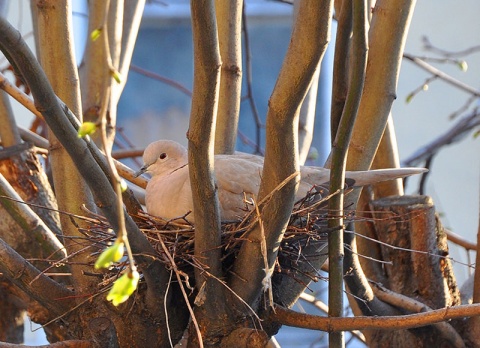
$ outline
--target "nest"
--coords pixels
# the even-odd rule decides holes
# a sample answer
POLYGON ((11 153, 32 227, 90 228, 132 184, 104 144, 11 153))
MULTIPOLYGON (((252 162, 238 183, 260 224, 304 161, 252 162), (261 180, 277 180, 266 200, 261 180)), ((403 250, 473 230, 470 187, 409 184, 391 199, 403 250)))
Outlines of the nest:
MULTIPOLYGON (((326 244, 328 237, 328 200, 331 196, 325 186, 316 186, 300 201, 296 202, 278 252, 274 275, 282 274, 297 278, 305 284, 305 276, 310 280, 317 281, 319 276, 319 268, 327 258, 326 244)), ((171 269, 173 259, 177 269, 190 277, 193 273, 195 267, 203 268, 202 262, 194 257, 194 241, 195 229, 193 225, 189 224, 185 217, 168 221, 152 216, 144 212, 139 212, 134 218, 137 224, 158 254, 158 259, 171 269)), ((221 245, 224 271, 230 272, 241 245, 246 240, 248 232, 257 218, 251 213, 242 221, 222 223, 222 241, 221 245)), ((89 240, 99 246, 100 251, 116 238, 108 223, 104 218, 97 216, 91 222, 90 228, 84 232, 89 240)), ((118 266, 116 273, 122 268, 118 266)))

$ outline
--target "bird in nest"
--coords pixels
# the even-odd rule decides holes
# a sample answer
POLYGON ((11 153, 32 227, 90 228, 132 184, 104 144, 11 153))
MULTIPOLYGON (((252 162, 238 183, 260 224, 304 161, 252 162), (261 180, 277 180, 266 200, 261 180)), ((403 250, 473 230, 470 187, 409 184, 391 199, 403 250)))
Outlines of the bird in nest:
MULTIPOLYGON (((169 140, 159 140, 148 145, 143 154, 143 167, 134 175, 138 176, 144 173, 151 173, 151 178, 146 188, 145 200, 147 212, 152 215, 169 220, 188 215, 185 219, 194 224, 194 211, 188 164, 188 156, 187 149, 179 143, 169 140)), ((214 155, 214 175, 217 188, 220 210, 221 221, 233 221, 241 219, 254 206, 246 203, 257 197, 260 185, 263 166, 263 157, 244 153, 231 155, 214 155)), ((425 172, 425 168, 390 168, 364 171, 346 171, 346 179, 351 186, 364 186, 379 182, 408 176, 425 172)), ((295 197, 296 201, 302 199, 311 191, 313 187, 323 185, 330 180, 330 170, 322 167, 310 166, 300 166, 300 181, 295 197)))

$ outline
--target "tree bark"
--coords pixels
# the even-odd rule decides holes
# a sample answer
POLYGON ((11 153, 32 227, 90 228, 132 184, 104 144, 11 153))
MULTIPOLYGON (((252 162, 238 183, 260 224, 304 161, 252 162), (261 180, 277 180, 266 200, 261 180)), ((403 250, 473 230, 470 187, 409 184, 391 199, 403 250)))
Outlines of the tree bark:
POLYGON ((221 63, 217 33, 214 0, 191 1, 192 23, 194 51, 194 81, 191 112, 188 135, 188 154, 189 172, 195 217, 195 239, 194 254, 196 259, 201 263, 202 267, 195 267, 195 275, 196 289, 205 296, 203 301, 198 301, 195 308, 195 315, 198 320, 202 337, 197 337, 198 333, 191 329, 190 334, 191 342, 203 344, 195 340, 203 339, 205 344, 210 344, 229 329, 230 324, 225 294, 226 288, 220 280, 223 276, 221 257, 221 234, 220 211, 216 185, 214 181, 214 147, 215 127, 217 114, 221 63))
POLYGON ((360 106, 357 122, 349 149, 349 155, 347 163, 347 170, 365 170, 369 169, 381 138, 383 134, 393 101, 396 97, 396 90, 401 61, 408 31, 416 0, 402 1, 378 0, 373 10, 371 25, 369 31, 369 53, 364 90, 360 106))
POLYGON ((220 84, 218 108, 215 136, 215 153, 233 154, 235 149, 240 108, 242 77, 242 69, 241 30, 242 24, 241 20, 242 14, 243 0, 232 0, 228 1, 216 0, 215 5, 218 30, 219 47, 222 64, 220 80, 220 84))
POLYGON ((24 341, 24 337, 23 333, 24 329, 24 322, 23 318, 25 313, 25 304, 15 294, 15 289, 9 281, 0 276, 0 313, 3 313, 0 317, 0 342, 21 343, 24 341))
POLYGON ((231 279, 231 288, 250 305, 255 305, 260 297, 265 284, 271 276, 279 245, 292 211, 298 176, 290 180, 282 189, 275 191, 280 184, 298 171, 298 111, 310 85, 313 74, 321 60, 329 42, 333 1, 311 1, 307 0, 300 3, 298 16, 295 22, 289 47, 275 87, 269 102, 266 126, 266 146, 264 166, 258 201, 274 192, 266 205, 260 209, 263 226, 258 225, 246 236, 250 242, 243 243, 235 264, 234 275, 231 279), (265 270, 265 256, 262 252, 262 243, 266 244, 268 266, 265 270))
POLYGON ((51 187, 47 177, 33 149, 26 143, 21 145, 13 146, 2 151, 6 158, 0 154, 0 172, 13 188, 26 203, 32 203, 30 207, 59 239, 63 242, 63 233, 60 226, 60 220, 56 198, 51 187))
MULTIPOLYGON (((35 32, 38 43, 40 60, 43 68, 55 92, 81 122, 82 118, 80 89, 75 56, 73 50, 73 36, 71 20, 71 4, 69 0, 49 0, 36 3, 37 25, 35 32), (59 60, 63 64, 58 64, 59 60)), ((50 153, 50 158, 56 195, 60 210, 83 216, 82 204, 92 211, 96 211, 96 207, 93 203, 93 199, 88 187, 62 144, 51 131, 49 131, 50 153), (76 184, 72 191, 72 183, 76 184)), ((72 220, 70 216, 63 215, 60 217, 63 232, 66 237, 65 243, 68 253, 72 255, 72 280, 78 294, 91 293, 96 286, 96 279, 92 277, 84 277, 84 272, 90 270, 88 254, 78 252, 85 247, 72 237, 82 238, 83 234, 79 232, 78 227, 72 220)), ((78 226, 87 227, 86 222, 78 221, 78 226)))
POLYGON ((47 177, 44 172, 36 155, 27 144, 23 144, 19 133, 10 103, 9 97, 5 91, 1 91, 0 98, 0 123, 3 125, 0 128, 0 137, 2 141, 3 149, 0 153, 0 172, 25 202, 33 203, 31 208, 56 235, 61 238, 60 218, 59 218, 57 202, 47 177))
MULTIPOLYGON (((112 57, 110 54, 110 39, 116 37, 116 34, 111 32, 117 28, 110 25, 109 17, 114 17, 114 13, 110 13, 110 0, 94 0, 89 2, 89 8, 88 37, 83 60, 79 70, 82 98, 82 106, 84 121, 96 122, 103 118, 107 118, 107 115, 110 110, 111 84, 113 80, 110 70, 112 66, 112 57), (90 39, 90 34, 96 30, 102 30, 97 40, 90 39), (103 104, 108 106, 104 108, 107 113, 103 115, 99 114, 103 104)), ((109 145, 113 145, 114 132, 115 121, 108 117, 107 122, 107 138, 109 141, 109 145)), ((95 133, 91 136, 95 143, 101 148, 101 141, 100 132, 95 133)), ((115 0, 111 3, 118 3, 115 0)))
MULTIPOLYGON (((435 208, 430 198, 425 196, 399 196, 375 200, 371 204, 376 232, 379 240, 383 243, 380 247, 383 260, 392 263, 384 265, 385 281, 384 286, 391 290, 424 303, 431 308, 436 309, 453 306, 460 304, 460 296, 453 273, 451 262, 448 258, 448 250, 445 233, 435 216, 435 208)), ((436 333, 433 327, 429 326, 425 328, 405 331, 385 332, 379 331, 372 335, 371 346, 401 346, 424 347, 441 346, 443 338, 436 333)))
MULTIPOLYGON (((21 198, 0 173, 0 195, 2 196, 0 200, 0 215, 2 218, 0 222, 1 238, 11 246, 25 258, 33 258, 35 264, 38 268, 43 270, 47 268, 51 262, 64 259, 67 255, 65 250, 57 235, 54 234, 32 210, 29 206, 22 202, 21 198)), ((65 271, 65 266, 58 269, 65 271)))
MULTIPOLYGON (((70 119, 68 112, 60 103, 40 66, 18 32, 12 28, 8 22, 0 17, 0 48, 24 78, 31 89, 37 107, 41 112, 50 128, 58 138, 69 154, 75 161, 76 167, 88 184, 104 214, 113 228, 118 230, 118 214, 116 206, 112 204, 116 198, 108 178, 99 165, 104 160, 96 147, 86 139, 79 139, 77 135, 77 120, 70 119)), ((149 322, 145 322, 146 311, 143 307, 135 308, 139 311, 138 315, 126 315, 120 318, 115 317, 116 311, 112 311, 105 302, 104 298, 100 297, 94 299, 82 315, 85 320, 103 313, 110 317, 115 318, 115 325, 122 336, 119 340, 132 347, 145 346, 146 341, 156 342, 160 345, 167 343, 167 333, 158 331, 158 327, 165 324, 165 314, 164 307, 158 304, 163 302, 166 287, 168 283, 169 275, 164 266, 155 256, 156 252, 129 216, 125 215, 128 237, 138 266, 142 271, 147 287, 146 296, 142 303, 152 303, 156 305, 157 311, 148 311, 148 316, 154 318, 149 322), (131 327, 135 327, 142 331, 132 333, 131 327)), ((82 336, 80 327, 74 326, 72 335, 82 336)), ((175 316, 175 321, 179 320, 179 316, 175 316)), ((48 296, 44 292, 41 296, 48 296)), ((55 288, 56 284, 50 283, 55 288)), ((57 296, 61 298, 66 296, 57 296)))

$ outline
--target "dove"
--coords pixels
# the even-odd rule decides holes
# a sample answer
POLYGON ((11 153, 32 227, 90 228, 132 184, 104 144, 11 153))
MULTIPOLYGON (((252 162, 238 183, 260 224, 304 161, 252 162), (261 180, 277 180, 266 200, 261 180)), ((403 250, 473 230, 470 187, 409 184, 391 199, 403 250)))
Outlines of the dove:
MULTIPOLYGON (((138 176, 148 172, 151 176, 146 188, 145 200, 147 212, 151 215, 168 220, 184 217, 190 222, 194 223, 193 201, 190 184, 187 149, 179 143, 169 140, 159 140, 148 145, 143 154, 143 166, 134 176, 138 176)), ((242 153, 230 155, 214 155, 214 173, 220 208, 221 221, 233 221, 241 219, 248 211, 252 209, 251 198, 256 198, 260 185, 263 166, 263 158, 255 155, 242 153)), ((346 171, 346 178, 356 186, 363 186, 379 182, 426 172, 425 168, 392 168, 363 171, 346 171)), ((313 186, 327 183, 330 179, 330 170, 322 167, 308 166, 300 166, 300 173, 301 178, 295 198, 297 200, 304 198, 313 186)))

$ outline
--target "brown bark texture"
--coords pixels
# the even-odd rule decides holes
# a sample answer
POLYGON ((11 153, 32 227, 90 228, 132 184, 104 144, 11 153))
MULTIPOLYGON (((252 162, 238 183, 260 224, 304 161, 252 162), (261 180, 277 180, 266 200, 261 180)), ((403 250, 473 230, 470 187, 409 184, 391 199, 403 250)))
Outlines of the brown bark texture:
MULTIPOLYGON (((443 308, 460 304, 460 297, 448 252, 446 235, 435 213, 435 208, 431 199, 426 196, 394 196, 376 200, 371 203, 376 234, 377 239, 381 242, 380 249, 382 259, 387 262, 383 268, 383 286, 393 291, 421 302, 433 309, 443 308)), ((371 340, 370 347, 447 347, 451 346, 436 330, 432 325, 408 330, 370 332, 371 340)))

